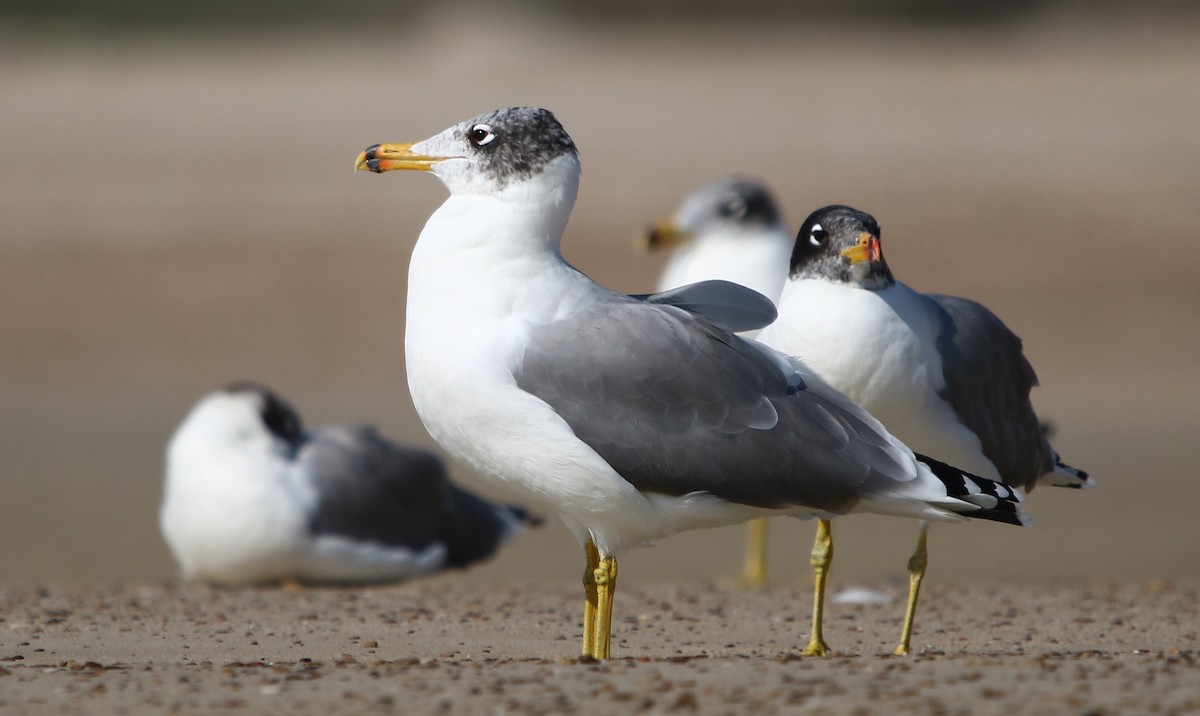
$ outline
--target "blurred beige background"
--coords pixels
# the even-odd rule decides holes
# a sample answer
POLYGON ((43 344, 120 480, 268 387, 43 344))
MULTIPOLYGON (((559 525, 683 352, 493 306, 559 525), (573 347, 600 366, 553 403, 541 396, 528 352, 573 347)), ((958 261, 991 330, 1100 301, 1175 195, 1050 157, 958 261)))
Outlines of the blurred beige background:
MULTIPOLYGON (((339 25, 129 33, 79 23, 0 23, 0 582, 158 581, 175 573, 157 530, 163 448, 175 426, 198 396, 235 378, 261 379, 291 399, 310 422, 370 421, 408 443, 431 444, 408 403, 402 354, 406 265, 412 242, 445 192, 430 176, 354 174, 351 160, 369 143, 417 140, 493 107, 532 103, 554 109, 581 148, 585 179, 563 252, 600 282, 632 293, 651 289, 663 257, 638 254, 632 237, 699 183, 737 172, 760 177, 774 186, 794 227, 816 206, 842 201, 880 218, 889 262, 900 277, 922 290, 965 295, 990 305, 1022 338, 1043 383, 1034 398, 1067 461, 1094 472, 1101 487, 1088 493, 1042 488, 1029 501, 1037 525, 1025 530, 983 523, 937 528, 931 546, 933 578, 1193 578, 1200 573, 1200 380, 1200 284, 1195 277, 1200 219, 1200 35, 1196 21, 1049 12, 999 23, 887 24, 823 15, 677 23, 669 13, 645 24, 473 5, 461 10, 353 18, 339 25)), ((680 535, 623 560, 622 580, 709 579, 736 572, 742 550, 741 527, 680 535)), ((915 527, 898 520, 855 518, 838 522, 834 581, 895 579, 902 575, 915 527)), ((577 581, 580 558, 566 531, 555 525, 530 534, 469 578, 577 581)), ((772 558, 777 579, 806 579, 811 527, 777 520, 772 558)))

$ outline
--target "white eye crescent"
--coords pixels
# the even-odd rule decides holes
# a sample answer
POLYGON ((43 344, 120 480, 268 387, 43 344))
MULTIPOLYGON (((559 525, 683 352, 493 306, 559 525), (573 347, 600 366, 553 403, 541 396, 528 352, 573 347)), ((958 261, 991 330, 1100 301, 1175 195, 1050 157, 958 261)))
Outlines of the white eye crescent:
POLYGON ((468 132, 468 138, 475 146, 484 146, 495 140, 496 136, 489 125, 484 123, 480 123, 473 126, 468 132))
POLYGON ((819 224, 814 224, 810 233, 809 241, 814 246, 822 246, 826 241, 828 237, 828 232, 819 224))

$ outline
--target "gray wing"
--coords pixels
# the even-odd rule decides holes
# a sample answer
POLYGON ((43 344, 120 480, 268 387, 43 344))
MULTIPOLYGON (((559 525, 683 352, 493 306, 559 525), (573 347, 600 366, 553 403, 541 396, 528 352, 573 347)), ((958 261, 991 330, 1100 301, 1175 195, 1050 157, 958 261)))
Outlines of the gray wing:
POLYGON ((677 496, 701 490, 733 502, 775 508, 798 504, 831 512, 846 512, 863 496, 913 477, 912 454, 894 442, 873 418, 839 394, 823 395, 796 382, 785 359, 678 308, 617 299, 563 320, 533 328, 529 347, 514 374, 519 387, 547 402, 590 447, 639 490, 677 496))
POLYGON ((951 296, 929 295, 943 317, 938 343, 946 386, 941 397, 951 405, 960 420, 980 438, 984 454, 996 467, 1005 483, 1032 489, 1040 477, 1054 468, 1054 457, 1029 398, 1032 387, 1037 384, 1036 374, 1023 354, 1021 340, 987 308, 970 300, 951 296))
POLYGON ((310 529, 317 534, 331 534, 419 550, 438 542, 447 545, 447 565, 458 566, 489 556, 510 533, 519 515, 515 510, 506 518, 508 508, 491 504, 456 486, 446 477, 443 461, 432 452, 400 446, 380 436, 373 428, 336 426, 313 430, 297 456, 299 466, 318 489, 319 501, 310 521, 310 529))
POLYGON ((631 296, 655 304, 676 306, 692 313, 700 315, 731 332, 740 332, 761 329, 775 321, 778 315, 777 308, 770 299, 754 290, 730 281, 715 279, 687 285, 654 294, 631 296))

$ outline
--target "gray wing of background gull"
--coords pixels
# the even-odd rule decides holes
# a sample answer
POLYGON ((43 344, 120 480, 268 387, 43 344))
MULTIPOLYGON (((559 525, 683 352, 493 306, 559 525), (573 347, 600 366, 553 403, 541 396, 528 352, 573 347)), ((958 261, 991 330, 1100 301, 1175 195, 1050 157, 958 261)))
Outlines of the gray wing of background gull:
POLYGON ((529 346, 514 374, 519 387, 547 402, 588 445, 638 490, 678 496, 700 490, 733 502, 775 509, 797 504, 832 513, 846 513, 864 496, 893 494, 917 472, 911 452, 888 435, 878 421, 818 379, 802 382, 782 356, 747 342, 716 325, 674 306, 650 304, 615 294, 612 301, 600 302, 567 319, 532 327, 529 346))
POLYGON ((442 459, 430 452, 400 446, 380 436, 373 428, 334 426, 313 430, 298 452, 297 464, 321 495, 309 525, 314 534, 335 534, 353 539, 418 550, 440 543, 447 548, 446 566, 460 567, 491 555, 517 528, 524 515, 520 509, 491 504, 459 488, 447 479, 442 459))
POLYGON ((930 294, 931 307, 941 315, 941 329, 937 346, 942 359, 943 373, 946 384, 941 397, 949 403, 962 423, 979 437, 984 455, 993 463, 1004 480, 1014 486, 1033 489, 1040 477, 1054 470, 1055 458, 1028 396, 1038 381, 1034 370, 1023 354, 1021 340, 984 306, 967 299, 930 294))

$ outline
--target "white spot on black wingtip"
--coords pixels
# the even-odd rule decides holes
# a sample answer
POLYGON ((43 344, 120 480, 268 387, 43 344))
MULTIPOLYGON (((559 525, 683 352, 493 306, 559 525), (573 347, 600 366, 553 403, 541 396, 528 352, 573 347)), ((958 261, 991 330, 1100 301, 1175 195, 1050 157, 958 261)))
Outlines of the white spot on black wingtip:
POLYGON ((969 474, 951 466, 923 455, 916 454, 918 461, 925 465, 944 485, 948 495, 974 505, 979 511, 963 511, 964 516, 977 519, 984 519, 1023 526, 1032 522, 1021 506, 1023 499, 1021 494, 1004 483, 969 474))
POLYGON ((1054 466, 1053 475, 1057 477, 1051 477, 1051 484, 1057 487, 1063 487, 1077 489, 1092 489, 1097 485, 1088 472, 1073 467, 1062 462, 1057 452, 1054 452, 1054 466))

